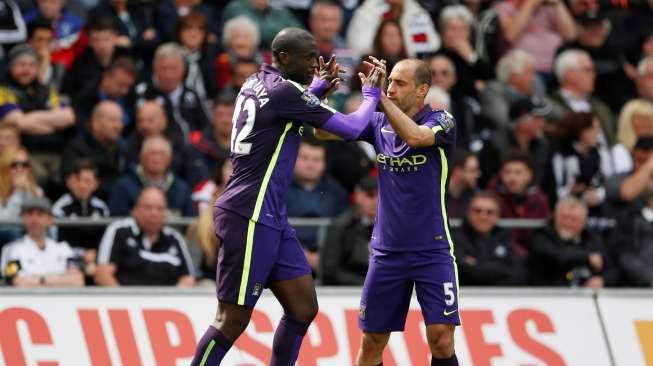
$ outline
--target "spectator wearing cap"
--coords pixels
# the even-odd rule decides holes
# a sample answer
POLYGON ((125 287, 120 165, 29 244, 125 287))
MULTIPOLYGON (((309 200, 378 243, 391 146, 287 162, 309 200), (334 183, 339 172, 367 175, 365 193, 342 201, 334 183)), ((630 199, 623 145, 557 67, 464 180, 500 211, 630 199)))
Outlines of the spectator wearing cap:
POLYGON ((451 170, 448 189, 445 194, 447 213, 449 217, 460 218, 464 217, 471 199, 478 190, 478 182, 481 175, 481 171, 478 156, 467 151, 458 149, 454 156, 454 163, 451 170))
POLYGON ((598 97, 594 95, 596 75, 594 64, 589 54, 585 51, 577 49, 568 49, 557 56, 555 62, 555 75, 560 85, 559 89, 554 92, 551 97, 553 109, 551 117, 551 122, 558 123, 564 120, 568 112, 584 112, 593 114, 600 120, 601 137, 601 144, 608 146, 615 142, 616 130, 616 122, 612 113, 607 105, 598 97))
POLYGON ((182 136, 168 129, 168 120, 163 106, 153 99, 142 103, 137 109, 136 128, 129 138, 127 144, 126 156, 128 169, 134 169, 140 162, 140 158, 142 146, 145 139, 154 136, 163 136, 171 143, 173 151, 170 170, 192 186, 197 184, 209 175, 202 159, 193 153, 192 149, 184 140, 182 136))
POLYGON ((84 285, 84 276, 75 263, 75 255, 68 243, 55 241, 47 236, 48 229, 53 223, 53 219, 50 202, 45 198, 30 198, 22 204, 21 214, 26 233, 25 236, 5 246, 2 250, 0 267, 4 278, 8 283, 18 287, 80 287, 84 285))
MULTIPOLYGON (((319 218, 324 217, 335 217, 344 211, 347 207, 347 193, 339 183, 326 172, 326 147, 312 135, 306 133, 300 143, 293 179, 288 190, 287 211, 289 217, 319 218)), ((304 251, 313 271, 317 273, 319 266, 318 232, 317 228, 305 227, 296 228, 298 238, 304 247, 304 251)))
POLYGON ((73 99, 79 95, 84 89, 90 85, 98 86, 103 72, 117 56, 123 55, 127 54, 128 50, 118 46, 118 32, 115 23, 109 18, 90 19, 88 26, 85 29, 88 35, 88 44, 83 54, 77 57, 71 68, 66 74, 63 87, 63 91, 73 99))
POLYGON ((189 287, 194 285, 194 268, 185 241, 179 232, 173 228, 165 225, 166 213, 166 197, 164 192, 156 187, 147 187, 140 192, 130 218, 117 221, 108 226, 102 239, 98 252, 98 263, 95 275, 95 281, 97 285, 114 287, 127 285, 168 286, 189 287))
POLYGON ((232 122, 235 106, 235 95, 231 93, 221 93, 216 100, 213 106, 213 111, 211 121, 211 125, 206 127, 203 132, 201 138, 193 142, 192 146, 194 154, 200 157, 209 172, 215 172, 216 167, 229 159, 231 144, 232 122))
MULTIPOLYGON (((100 218, 109 216, 108 205, 94 194, 99 186, 99 181, 97 175, 97 169, 92 160, 79 158, 66 173, 65 181, 68 192, 63 195, 54 203, 52 211, 55 218, 68 218, 73 220, 79 218, 100 218)), ((104 229, 100 227, 94 226, 63 226, 57 229, 57 238, 62 241, 66 241, 73 247, 84 253, 85 269, 86 274, 93 274, 91 269, 95 264, 97 251, 104 229)))
MULTIPOLYGON (((520 151, 508 151, 502 158, 500 171, 494 179, 488 183, 488 188, 498 199, 502 218, 523 219, 548 219, 550 214, 549 202, 546 195, 534 181, 535 175, 532 164, 532 157, 527 153, 520 151)), ((520 256, 526 256, 530 248, 532 230, 513 230, 511 237, 515 252, 520 256)))
POLYGON ((588 209, 582 201, 572 197, 567 197, 558 201, 555 207, 554 216, 550 225, 537 231, 531 238, 532 246, 528 263, 531 271, 531 284, 538 286, 557 286, 599 288, 616 285, 618 278, 618 272, 609 254, 606 246, 600 238, 587 228, 588 209))
POLYGON ((84 129, 80 134, 63 149, 62 172, 64 176, 70 171, 75 161, 82 157, 91 159, 97 169, 100 185, 97 192, 98 197, 104 200, 108 199, 110 190, 114 182, 124 171, 125 148, 121 142, 120 137, 123 130, 123 122, 122 110, 116 102, 109 100, 100 101, 94 108, 90 120, 88 129, 84 129))
POLYGON ((366 0, 355 10, 348 28, 347 41, 350 47, 360 55, 369 54, 373 49, 375 35, 384 20, 392 20, 399 23, 403 37, 403 42, 408 56, 413 57, 437 51, 440 47, 441 41, 430 16, 415 0, 366 0))
POLYGON ((34 49, 38 56, 39 61, 38 72, 38 78, 41 83, 55 88, 60 91, 62 85, 65 73, 64 66, 60 63, 54 63, 52 60, 52 44, 55 36, 51 21, 42 18, 38 18, 29 23, 28 30, 27 44, 34 49))
POLYGON ((622 209, 635 203, 642 204, 641 200, 643 195, 649 192, 653 192, 653 138, 649 137, 645 137, 637 140, 632 153, 633 169, 628 172, 620 173, 616 174, 609 178, 606 184, 606 195, 613 209, 622 209))
POLYGON ((542 181, 542 177, 549 164, 550 144, 544 136, 544 130, 546 123, 546 118, 550 115, 551 107, 544 99, 534 96, 530 98, 521 99, 511 104, 510 109, 510 118, 512 122, 508 128, 496 131, 490 140, 485 142, 479 156, 484 177, 490 177, 499 169, 502 153, 508 149, 521 151, 532 156, 535 176, 534 183, 539 185, 542 181))
POLYGON ((617 229, 613 238, 612 247, 618 251, 618 261, 625 285, 634 286, 653 287, 653 192, 648 192, 642 199, 644 206, 634 205, 630 206, 617 220, 617 229))
POLYGON ((579 32, 578 39, 564 44, 557 50, 558 55, 568 49, 579 49, 587 52, 595 65, 596 81, 595 94, 610 107, 613 113, 617 113, 621 107, 635 92, 635 85, 626 75, 624 71, 625 59, 621 45, 617 48, 618 43, 608 40, 612 29, 610 21, 602 11, 588 10, 576 17, 579 32))
POLYGON ((67 105, 54 87, 44 85, 38 81, 38 57, 33 49, 26 45, 19 45, 11 49, 8 57, 9 73, 6 82, 0 85, 0 122, 17 126, 23 136, 22 140, 25 147, 32 153, 34 162, 34 173, 39 181, 44 181, 54 177, 58 177, 61 161, 61 148, 71 139, 74 132, 75 115, 72 108, 67 105))
POLYGON ((534 96, 542 100, 546 97, 544 90, 541 84, 537 82, 535 64, 535 58, 522 50, 513 50, 501 58, 496 65, 496 80, 489 81, 481 93, 480 98, 482 114, 492 123, 495 129, 509 128, 511 122, 510 115, 510 106, 519 100, 531 98, 534 96))
POLYGON ((354 205, 335 218, 331 225, 328 229, 324 245, 320 248, 321 266, 320 273, 322 284, 327 285, 354 286, 361 286, 364 282, 369 262, 369 245, 377 211, 378 197, 378 182, 376 177, 366 175, 357 184, 354 191, 354 205))
POLYGON ((473 286, 511 286, 526 284, 526 273, 521 260, 514 252, 511 242, 510 232, 498 226, 500 215, 499 203, 492 194, 480 191, 476 193, 471 199, 462 227, 454 231, 455 253, 460 269, 460 280, 462 284, 473 286))
POLYGON ((136 167, 117 180, 112 187, 109 202, 109 210, 112 216, 124 216, 128 215, 136 203, 140 193, 145 187, 154 186, 162 190, 166 194, 168 214, 175 217, 186 216, 196 216, 197 212, 191 198, 191 189, 185 181, 171 171, 172 152, 172 144, 164 136, 156 135, 145 138, 141 147, 140 162, 136 167))
POLYGON ((246 16, 255 22, 260 32, 261 42, 260 49, 269 49, 274 36, 282 29, 288 27, 297 27, 301 26, 292 13, 287 9, 283 7, 272 7, 269 0, 258 1, 254 0, 233 0, 225 7, 222 15, 222 19, 225 24, 231 19, 240 16, 246 16))
POLYGON ((116 102, 122 110, 123 136, 127 136, 134 128, 134 98, 133 89, 138 75, 138 71, 135 62, 129 57, 125 56, 121 56, 114 59, 102 72, 99 83, 93 83, 85 86, 83 90, 77 93, 77 97, 73 100, 73 106, 75 110, 78 125, 85 129, 89 129, 90 119, 94 109, 99 102, 107 100, 116 102))
POLYGON ((184 58, 184 52, 180 46, 174 43, 167 43, 158 47, 153 60, 153 73, 151 78, 137 85, 135 89, 138 102, 154 99, 160 102, 164 105, 170 124, 169 128, 173 131, 182 135, 185 141, 190 142, 201 136, 201 132, 208 124, 208 116, 205 110, 206 101, 201 99, 195 90, 184 84, 186 69, 184 58))
POLYGON ((87 40, 82 35, 83 21, 65 7, 67 0, 36 0, 37 6, 38 7, 24 14, 24 20, 28 25, 34 20, 38 18, 43 18, 51 21, 55 36, 52 54, 52 61, 55 63, 62 63, 67 70, 71 67, 76 57, 81 54, 87 40))

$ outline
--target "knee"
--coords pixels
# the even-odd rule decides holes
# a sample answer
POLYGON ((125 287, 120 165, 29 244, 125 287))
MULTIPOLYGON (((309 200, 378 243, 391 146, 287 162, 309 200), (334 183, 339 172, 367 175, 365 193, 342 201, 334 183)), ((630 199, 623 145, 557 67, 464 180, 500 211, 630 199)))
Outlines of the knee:
POLYGON ((428 340, 429 346, 431 350, 432 354, 435 358, 448 358, 454 354, 454 332, 448 328, 446 328, 434 333, 428 340))
POLYGON ((389 339, 389 333, 364 333, 362 341, 362 350, 368 350, 371 352, 377 351, 379 352, 383 350, 389 339))
POLYGON ((308 303, 294 310, 292 314, 287 314, 297 321, 307 324, 309 324, 314 320, 318 313, 319 309, 317 302, 312 303, 308 303))
POLYGON ((239 337, 242 332, 246 329, 249 322, 249 317, 243 314, 234 314, 227 312, 221 312, 216 318, 214 322, 214 326, 222 332, 224 336, 228 338, 233 341, 239 337))

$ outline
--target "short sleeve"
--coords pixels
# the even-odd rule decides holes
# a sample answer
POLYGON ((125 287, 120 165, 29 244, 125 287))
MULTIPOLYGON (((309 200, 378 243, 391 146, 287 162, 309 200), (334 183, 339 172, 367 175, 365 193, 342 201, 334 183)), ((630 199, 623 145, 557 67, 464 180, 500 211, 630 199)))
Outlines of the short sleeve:
POLYGON ((336 113, 336 110, 325 104, 316 96, 299 84, 287 80, 271 91, 271 98, 276 111, 279 116, 286 119, 310 124, 314 127, 320 127, 330 118, 336 113))
POLYGON ((424 125, 430 128, 435 135, 436 145, 441 146, 455 145, 456 135, 456 124, 452 115, 448 111, 439 110, 430 115, 424 125))

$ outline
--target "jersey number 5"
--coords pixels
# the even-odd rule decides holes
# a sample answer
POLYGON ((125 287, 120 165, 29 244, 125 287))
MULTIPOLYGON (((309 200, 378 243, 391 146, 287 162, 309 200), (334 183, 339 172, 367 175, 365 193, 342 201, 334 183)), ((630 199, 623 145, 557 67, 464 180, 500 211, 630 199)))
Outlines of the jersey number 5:
POLYGON ((241 142, 249 135, 253 128, 256 115, 256 105, 254 99, 245 97, 242 95, 238 97, 235 108, 235 112, 232 119, 232 132, 231 151, 236 154, 246 155, 250 153, 252 143, 241 142), (242 127, 239 132, 238 129, 237 122, 240 120, 243 113, 247 114, 244 125, 242 127))
POLYGON ((448 307, 449 306, 453 305, 455 301, 455 295, 453 289, 453 283, 451 282, 445 282, 444 284, 443 282, 443 287, 445 298, 445 303, 448 307))

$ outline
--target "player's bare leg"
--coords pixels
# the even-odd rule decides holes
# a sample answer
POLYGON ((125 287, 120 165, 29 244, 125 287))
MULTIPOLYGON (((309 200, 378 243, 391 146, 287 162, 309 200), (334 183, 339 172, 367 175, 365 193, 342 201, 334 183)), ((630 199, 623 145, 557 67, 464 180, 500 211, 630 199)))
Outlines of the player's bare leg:
POLYGON ((361 345, 357 357, 356 366, 376 366, 382 364, 383 353, 384 349, 388 342, 391 333, 372 333, 364 332, 362 338, 361 345))
POLYGON ((190 366, 215 366, 219 365, 226 352, 230 349, 233 343, 247 327, 252 314, 253 308, 233 304, 220 301, 214 322, 208 329, 198 344, 195 356, 190 366))
POLYGON ((455 355, 454 342, 454 336, 455 326, 450 324, 431 324, 426 327, 426 333, 428 342, 432 355, 432 359, 431 366, 457 366, 458 362, 455 355))
POLYGON ((310 324, 317 314, 318 310, 317 298, 313 278, 309 274, 289 280, 274 282, 270 284, 270 288, 284 309, 284 314, 275 332, 273 343, 272 358, 270 362, 270 366, 290 366, 294 365, 297 358, 302 341, 310 324))

